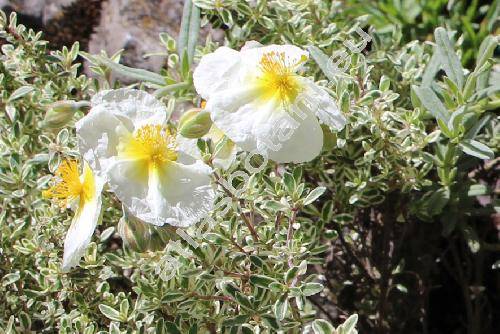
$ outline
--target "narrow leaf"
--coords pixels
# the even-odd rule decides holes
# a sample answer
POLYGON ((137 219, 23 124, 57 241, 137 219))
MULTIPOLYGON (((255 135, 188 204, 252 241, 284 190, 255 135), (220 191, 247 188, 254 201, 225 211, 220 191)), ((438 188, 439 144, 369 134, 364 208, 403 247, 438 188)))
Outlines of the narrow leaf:
POLYGON ((160 85, 165 85, 165 78, 162 76, 156 73, 141 69, 137 69, 125 66, 114 62, 104 57, 97 57, 99 61, 106 65, 113 71, 118 74, 134 79, 141 81, 145 81, 153 83, 160 85))
POLYGON ((352 334, 356 333, 355 327, 357 323, 358 319, 358 315, 357 314, 353 314, 340 326, 342 334, 352 334))
POLYGON ((193 61, 197 42, 200 29, 201 21, 200 9, 195 5, 193 3, 192 7, 190 19, 189 30, 187 50, 188 54, 189 61, 190 65, 193 61))
POLYGON ((177 46, 178 55, 182 58, 184 50, 187 48, 189 35, 189 19, 190 21, 192 7, 193 5, 191 0, 185 0, 183 10, 179 35, 177 46))
POLYGON ((440 100, 434 92, 433 90, 427 87, 414 87, 415 92, 423 106, 437 119, 442 119, 446 124, 448 121, 450 116, 448 111, 440 100))
POLYGON ((8 102, 11 102, 28 94, 34 90, 35 89, 31 86, 22 86, 14 91, 8 99, 7 103, 8 102))
POLYGON ((328 321, 321 319, 317 319, 312 323, 312 327, 314 334, 331 334, 335 333, 335 329, 334 328, 328 321))
POLYGON ((103 304, 100 304, 98 307, 102 314, 104 315, 111 320, 118 321, 123 321, 123 320, 119 312, 111 307, 107 305, 103 304))
POLYGON ((437 45, 437 52, 440 57, 440 61, 448 77, 462 90, 464 83, 464 76, 462 67, 459 59, 448 36, 447 32, 444 28, 440 27, 435 30, 435 38, 437 45))
POLYGON ((422 79, 422 86, 429 87, 430 87, 433 80, 440 69, 441 65, 439 57, 437 50, 434 50, 434 52, 425 69, 422 79))
POLYGON ((326 188, 324 187, 318 187, 316 188, 310 192, 304 200, 304 205, 308 205, 312 203, 317 199, 325 192, 326 188))
POLYGON ((482 143, 475 140, 466 140, 459 144, 463 152, 467 154, 484 160, 487 159, 493 159, 494 157, 494 153, 489 147, 482 143))

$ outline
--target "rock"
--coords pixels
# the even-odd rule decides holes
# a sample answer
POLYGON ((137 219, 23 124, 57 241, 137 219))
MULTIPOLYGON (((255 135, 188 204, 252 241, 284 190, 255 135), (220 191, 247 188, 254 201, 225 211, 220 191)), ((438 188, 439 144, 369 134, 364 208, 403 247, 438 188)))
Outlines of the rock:
MULTIPOLYGON (((178 37, 183 8, 183 0, 108 0, 102 5, 100 22, 91 38, 89 45, 89 52, 95 54, 104 49, 109 56, 121 49, 124 49, 120 63, 133 67, 146 69, 157 73, 165 63, 165 57, 155 56, 144 58, 144 54, 166 51, 159 41, 159 33, 166 32, 174 38, 178 37)), ((211 34, 214 41, 223 41, 224 35, 222 29, 215 30, 206 26, 202 31, 199 41, 203 41, 207 34, 211 34)))
POLYGON ((63 8, 70 5, 77 0, 0 0, 0 8, 10 7, 14 11, 21 14, 36 17, 41 19, 43 23, 45 23, 61 14, 63 8))
POLYGON ((178 0, 109 0, 102 6, 100 23, 90 40, 89 53, 98 53, 103 49, 110 55, 121 49, 125 49, 121 62, 126 65, 157 71, 161 68, 165 60, 163 57, 150 57, 145 59, 143 55, 147 53, 164 51, 158 37, 161 32, 166 32, 173 36, 177 36, 182 14, 182 1, 178 0))

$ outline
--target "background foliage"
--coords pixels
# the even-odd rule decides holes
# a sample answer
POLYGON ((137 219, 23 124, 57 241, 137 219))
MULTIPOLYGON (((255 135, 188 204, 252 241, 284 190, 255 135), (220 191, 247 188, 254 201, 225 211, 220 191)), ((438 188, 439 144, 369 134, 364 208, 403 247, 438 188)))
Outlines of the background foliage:
MULTIPOLYGON (((329 334, 355 312, 337 332, 354 334, 354 323, 361 333, 493 333, 498 312, 498 151, 499 66, 497 57, 499 1, 484 5, 478 2, 410 1, 346 2, 281 0, 271 1, 197 0, 188 3, 179 41, 162 34, 159 42, 165 46, 166 67, 158 74, 119 65, 120 55, 92 55, 79 51, 78 44, 53 53, 41 36, 1 14, 0 113, 0 201, 0 332, 75 332, 199 333, 221 331, 250 333, 311 331, 329 334), (251 177, 250 186, 202 240, 197 250, 180 240, 171 228, 152 228, 123 215, 113 195, 106 193, 102 223, 79 268, 66 275, 60 272, 63 239, 72 213, 61 211, 39 196, 62 156, 77 155, 72 123, 87 111, 79 109, 61 124, 46 115, 58 100, 86 100, 97 90, 121 85, 110 78, 114 72, 157 94, 174 113, 198 102, 192 83, 192 63, 217 46, 208 38, 195 49, 199 26, 208 23, 225 29, 227 44, 235 49, 252 39, 265 43, 290 43, 310 49, 309 73, 332 93, 350 122, 339 134, 325 133, 326 143, 323 154, 311 163, 298 166, 270 164, 264 172, 251 177), (330 72, 323 62, 348 40, 361 41, 356 26, 368 32, 373 39, 360 54, 350 54, 349 70, 341 75, 330 72), (80 74, 79 54, 89 60, 96 75, 93 80, 80 74), (253 237, 244 221, 251 221, 256 227, 258 238, 253 237), (172 257, 179 260, 179 266, 172 266, 172 257), (165 246, 170 240, 180 247, 165 246)), ((244 152, 228 172, 218 171, 216 178, 243 168, 244 152)), ((213 143, 199 142, 208 157, 214 151, 213 143)))

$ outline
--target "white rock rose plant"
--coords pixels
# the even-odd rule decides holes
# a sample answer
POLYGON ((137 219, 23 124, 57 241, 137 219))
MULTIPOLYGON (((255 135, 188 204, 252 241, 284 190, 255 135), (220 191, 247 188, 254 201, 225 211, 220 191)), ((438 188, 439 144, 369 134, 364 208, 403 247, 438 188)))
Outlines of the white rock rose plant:
MULTIPOLYGON (((338 8, 323 1, 310 1, 311 16, 303 17, 301 4, 278 0, 267 6, 261 1, 234 1, 212 6, 211 1, 186 1, 178 40, 161 33, 159 41, 164 47, 165 68, 157 73, 120 64, 120 54, 90 54, 79 50, 79 45, 52 52, 40 35, 16 23, 16 15, 0 15, 0 37, 5 40, 0 57, 1 131, 0 198, 3 202, 0 217, 0 309, 7 317, 0 321, 0 329, 10 334, 32 331, 70 333, 357 333, 358 326, 384 331, 399 325, 389 301, 392 289, 405 290, 405 262, 398 245, 387 241, 415 221, 431 221, 444 211, 461 218, 472 198, 462 196, 462 187, 482 192, 474 182, 461 183, 471 165, 494 159, 498 149, 497 124, 490 111, 498 106, 498 66, 492 57, 499 38, 491 36, 482 41, 473 71, 462 68, 460 45, 451 32, 437 27, 434 42, 404 41, 397 28, 387 34, 370 27, 364 17, 332 21, 338 8), (342 299, 344 288, 353 284, 364 297, 346 309, 324 310, 323 301, 342 299), (373 224, 373 243, 383 242, 381 258, 363 253, 368 238, 362 224, 373 224), (200 40, 200 26, 224 26, 225 41, 200 40), (326 273, 340 254, 348 277, 337 280, 326 273), (347 49, 343 68, 332 58, 343 45, 358 45, 347 49), (80 58, 86 60, 93 75, 81 75, 80 58)), ((472 222, 452 217, 438 225, 445 235, 460 235, 473 253, 482 247, 472 222)))

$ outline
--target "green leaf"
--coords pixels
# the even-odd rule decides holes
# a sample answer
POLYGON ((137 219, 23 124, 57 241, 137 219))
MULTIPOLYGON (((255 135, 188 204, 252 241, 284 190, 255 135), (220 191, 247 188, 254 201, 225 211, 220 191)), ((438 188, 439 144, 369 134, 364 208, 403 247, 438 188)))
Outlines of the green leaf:
POLYGON ((249 300, 247 296, 246 296, 241 293, 237 292, 235 296, 236 301, 237 301, 240 306, 247 309, 248 310, 253 310, 253 307, 249 300))
POLYGON ((446 124, 448 121, 450 116, 448 111, 440 100, 434 92, 433 90, 427 87, 414 87, 414 90, 423 106, 437 119, 442 119, 446 124))
POLYGON ((2 286, 4 286, 4 287, 10 284, 14 283, 20 279, 20 275, 17 271, 16 273, 12 273, 5 275, 2 279, 2 286))
POLYGON ((276 211, 283 211, 288 209, 290 208, 286 205, 280 202, 272 200, 268 200, 268 201, 263 202, 262 206, 264 209, 268 209, 276 211))
POLYGON ((337 334, 353 334, 357 333, 355 327, 357 323, 358 319, 358 315, 357 314, 353 314, 341 325, 337 328, 337 334))
POLYGON ((197 6, 193 4, 192 7, 189 28, 188 45, 187 49, 188 53, 188 56, 190 64, 193 62, 196 46, 200 29, 201 23, 201 19, 200 10, 197 6))
POLYGON ((318 187, 316 188, 310 192, 304 200, 304 205, 308 205, 312 203, 317 199, 325 192, 326 188, 324 187, 318 187))
POLYGON ((312 327, 314 334, 331 334, 335 333, 335 330, 333 326, 327 321, 322 319, 317 319, 313 321, 312 326, 312 327))
POLYGON ((191 15, 192 7, 193 5, 191 0, 185 0, 184 3, 182 16, 181 23, 178 40, 177 45, 179 57, 182 57, 185 49, 187 48, 189 35, 189 28, 190 24, 189 23, 191 15))
POLYGON ((162 303, 169 303, 182 300, 186 298, 186 294, 182 292, 172 291, 170 291, 165 294, 162 299, 162 303))
POLYGON ((489 35, 484 39, 479 48, 475 70, 475 71, 482 67, 486 62, 488 59, 492 58, 493 55, 495 50, 499 43, 499 40, 497 36, 493 36, 489 35))
POLYGON ((262 319, 266 326, 267 326, 275 330, 278 330, 280 327, 275 317, 267 314, 263 314, 265 315, 262 315, 262 319))
POLYGON ((102 314, 108 318, 108 319, 121 322, 124 321, 126 321, 126 317, 125 320, 120 314, 120 312, 107 305, 103 304, 100 304, 98 307, 102 314))
POLYGON ((285 280, 286 282, 290 282, 296 277, 297 277, 299 271, 299 267, 295 266, 294 266, 287 271, 285 275, 285 280))
POLYGON ((283 174, 283 181, 287 190, 289 194, 293 194, 295 192, 296 184, 295 180, 291 174, 287 172, 283 174))
POLYGON ((237 326, 246 323, 249 318, 249 315, 239 315, 234 317, 226 319, 222 322, 222 326, 237 326))
POLYGON ((34 90, 34 87, 30 86, 22 86, 14 91, 10 96, 7 101, 7 102, 11 102, 28 94, 34 90))
POLYGON ((492 114, 485 114, 479 121, 475 122, 473 126, 465 133, 464 138, 467 139, 474 139, 476 136, 485 125, 489 124, 491 119, 493 118, 492 114))
POLYGON ((437 45, 437 51, 442 65, 448 77, 458 86, 460 90, 463 88, 464 82, 464 76, 463 71, 460 60, 454 50, 454 48, 449 38, 446 30, 442 27, 438 27, 434 32, 435 38, 437 45))
POLYGON ((165 78, 162 76, 156 73, 141 69, 138 69, 125 66, 110 60, 104 57, 99 56, 95 57, 102 63, 107 66, 113 71, 118 74, 125 76, 132 79, 149 82, 159 85, 165 85, 165 78))
POLYGON ((301 290, 304 296, 311 296, 323 291, 324 287, 321 283, 305 283, 301 288, 301 290))
POLYGON ((269 289, 269 285, 272 283, 278 282, 274 279, 263 275, 253 275, 251 276, 250 277, 250 283, 254 285, 265 289, 269 289))
POLYGON ((434 52, 425 69, 422 79, 422 86, 426 87, 430 87, 436 75, 439 71, 441 67, 441 62, 440 64, 438 52, 435 49, 434 52))
POLYGON ((489 192, 489 190, 487 186, 483 184, 474 184, 470 186, 467 193, 467 195, 470 197, 480 196, 487 195, 489 192))
POLYGON ((277 319, 281 321, 285 318, 288 308, 288 297, 285 293, 285 295, 281 296, 275 303, 273 307, 273 311, 277 319))
POLYGON ((435 215, 440 214, 445 206, 449 201, 450 197, 450 193, 448 188, 440 188, 431 194, 428 198, 427 202, 430 215, 435 215))
POLYGON ((190 84, 189 84, 185 82, 178 82, 180 83, 171 84, 158 89, 154 92, 155 97, 159 98, 168 95, 169 93, 184 89, 190 88, 190 84))
POLYGON ((190 0, 185 0, 184 5, 179 36, 177 46, 177 50, 180 57, 183 58, 186 51, 187 57, 187 61, 185 65, 190 66, 193 60, 201 24, 201 20, 200 9, 190 0))
POLYGON ((460 146, 463 152, 467 154, 484 160, 489 159, 493 159, 494 157, 494 153, 489 147, 482 143, 475 140, 466 140, 462 142, 461 141, 460 146))
POLYGON ((181 334, 181 332, 175 323, 174 323, 170 321, 165 321, 165 325, 166 327, 167 333, 172 334, 181 334))

